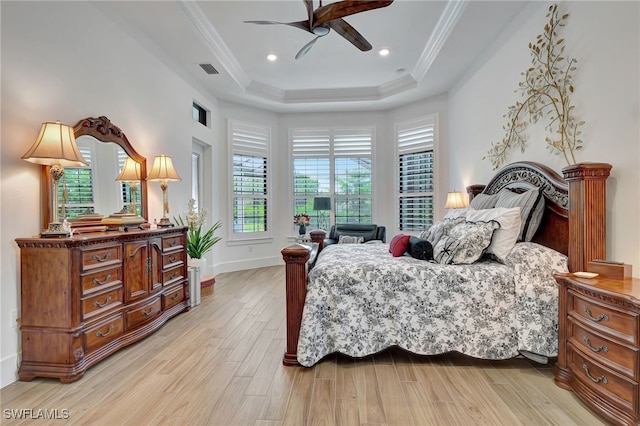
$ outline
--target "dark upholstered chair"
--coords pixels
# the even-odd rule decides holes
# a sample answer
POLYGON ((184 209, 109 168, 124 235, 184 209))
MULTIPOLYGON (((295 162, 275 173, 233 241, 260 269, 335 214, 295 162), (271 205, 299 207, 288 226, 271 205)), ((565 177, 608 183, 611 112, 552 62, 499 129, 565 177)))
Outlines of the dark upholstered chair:
POLYGON ((375 240, 381 240, 382 242, 386 242, 386 227, 373 224, 348 223, 342 224, 332 225, 328 236, 324 241, 324 246, 337 243, 339 239, 340 235, 355 236, 360 236, 364 237, 364 242, 375 240))

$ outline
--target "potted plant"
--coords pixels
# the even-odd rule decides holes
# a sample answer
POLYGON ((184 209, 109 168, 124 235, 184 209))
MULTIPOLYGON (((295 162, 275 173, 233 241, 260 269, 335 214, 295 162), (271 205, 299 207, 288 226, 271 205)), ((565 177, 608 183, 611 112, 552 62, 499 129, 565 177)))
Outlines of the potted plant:
MULTIPOLYGON (((189 266, 199 269, 200 285, 206 283, 206 287, 211 286, 211 291, 216 280, 202 280, 206 266, 206 260, 204 257, 221 238, 216 236, 215 233, 222 225, 221 221, 217 221, 208 230, 204 231, 203 226, 205 225, 208 211, 204 207, 197 211, 195 205, 195 199, 191 198, 188 203, 188 210, 186 218, 179 216, 173 220, 180 226, 188 226, 187 239, 187 251, 189 258, 189 266)), ((203 295, 209 292, 203 289, 203 295)))

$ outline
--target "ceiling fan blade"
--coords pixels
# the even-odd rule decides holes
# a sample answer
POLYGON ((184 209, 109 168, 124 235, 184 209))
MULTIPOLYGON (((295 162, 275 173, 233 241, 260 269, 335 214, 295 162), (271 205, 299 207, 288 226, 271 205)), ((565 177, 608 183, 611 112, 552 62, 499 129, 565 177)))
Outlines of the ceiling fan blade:
POLYGON ((307 52, 311 49, 317 40, 318 40, 319 36, 318 36, 303 46, 297 54, 296 53, 295 59, 300 59, 305 56, 307 52))
POLYGON ((389 6, 394 0, 372 0, 368 1, 358 0, 345 0, 318 7, 313 13, 313 22, 310 29, 312 29, 336 19, 342 18, 346 16, 366 11, 389 6))
POLYGON ((248 21, 243 21, 244 23, 248 23, 260 25, 286 25, 301 29, 308 32, 312 32, 309 25, 309 21, 287 22, 272 21, 254 20, 248 21))
POLYGON ((346 39, 359 49, 362 51, 368 51, 372 49, 372 45, 354 28, 344 20, 341 18, 329 21, 326 25, 328 26, 346 39))

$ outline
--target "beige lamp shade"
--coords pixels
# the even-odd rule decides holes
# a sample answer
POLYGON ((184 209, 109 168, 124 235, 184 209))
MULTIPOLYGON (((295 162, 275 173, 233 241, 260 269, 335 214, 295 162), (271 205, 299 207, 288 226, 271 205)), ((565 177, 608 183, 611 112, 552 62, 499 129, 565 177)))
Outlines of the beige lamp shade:
POLYGON ((43 122, 40 132, 36 140, 29 150, 22 157, 22 159, 36 164, 45 165, 51 165, 58 164, 64 167, 76 167, 88 165, 77 147, 75 139, 74 132, 72 128, 59 122, 43 122))
POLYGON ((141 167, 140 163, 135 162, 132 158, 128 157, 125 160, 121 173, 119 175, 116 179, 116 181, 131 182, 140 181, 142 180, 141 171, 141 167))
POLYGON ((445 205, 445 209, 455 209, 462 208, 466 207, 466 203, 460 191, 452 191, 448 193, 447 198, 445 205))
POLYGON ((164 155, 156 156, 154 159, 153 167, 147 177, 147 180, 156 181, 180 181, 181 179, 177 173, 175 169, 171 157, 164 155))

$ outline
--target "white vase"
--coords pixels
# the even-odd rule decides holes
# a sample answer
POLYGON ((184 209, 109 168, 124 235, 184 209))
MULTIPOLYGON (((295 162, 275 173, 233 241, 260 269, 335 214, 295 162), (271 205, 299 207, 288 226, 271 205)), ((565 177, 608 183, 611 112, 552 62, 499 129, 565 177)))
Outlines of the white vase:
POLYGON ((198 259, 189 258, 188 262, 190 290, 190 301, 191 307, 198 306, 201 302, 201 282, 205 272, 206 268, 206 258, 198 259))

